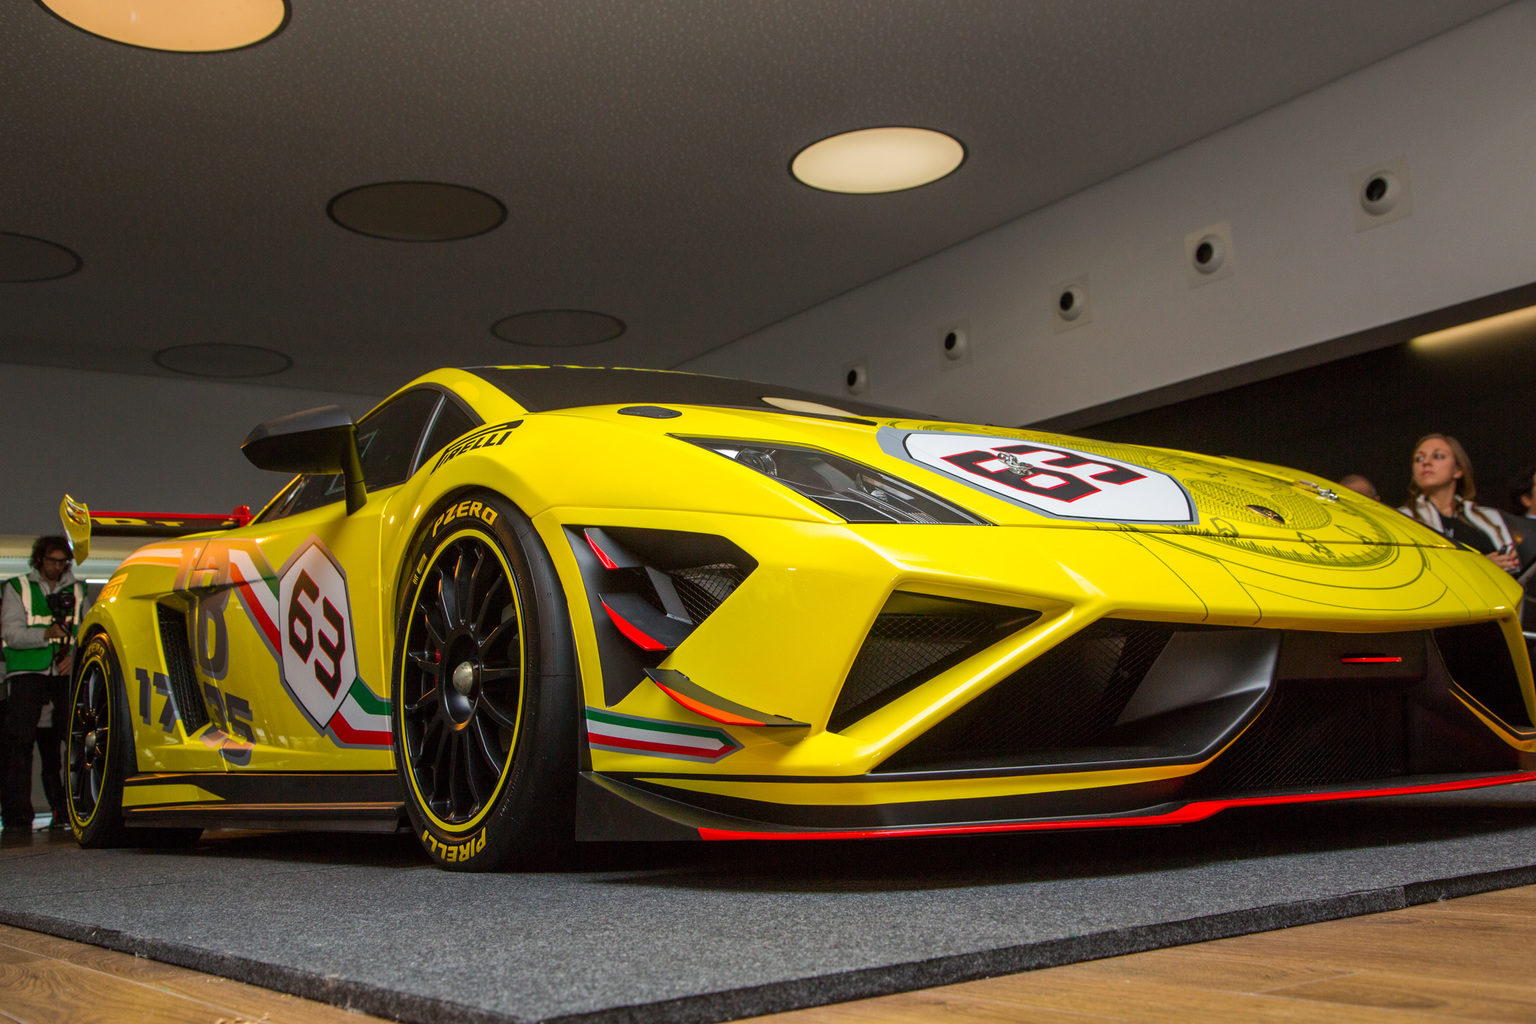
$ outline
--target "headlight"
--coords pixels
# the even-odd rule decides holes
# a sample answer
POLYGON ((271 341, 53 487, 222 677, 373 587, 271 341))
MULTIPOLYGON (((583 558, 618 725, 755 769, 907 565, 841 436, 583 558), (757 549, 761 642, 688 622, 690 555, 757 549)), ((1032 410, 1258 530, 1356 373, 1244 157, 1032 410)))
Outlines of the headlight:
POLYGON ((955 524, 988 525, 987 521, 907 482, 820 449, 722 439, 680 438, 708 449, 781 482, 836 515, 851 523, 955 524))

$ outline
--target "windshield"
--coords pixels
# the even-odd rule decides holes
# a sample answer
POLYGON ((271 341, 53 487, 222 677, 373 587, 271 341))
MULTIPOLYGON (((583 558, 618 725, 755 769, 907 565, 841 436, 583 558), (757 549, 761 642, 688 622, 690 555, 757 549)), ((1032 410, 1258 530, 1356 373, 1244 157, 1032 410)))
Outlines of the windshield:
POLYGON ((732 378, 669 371, 561 366, 553 367, 468 367, 532 413, 599 405, 684 404, 718 406, 825 416, 930 419, 923 414, 774 385, 732 378))

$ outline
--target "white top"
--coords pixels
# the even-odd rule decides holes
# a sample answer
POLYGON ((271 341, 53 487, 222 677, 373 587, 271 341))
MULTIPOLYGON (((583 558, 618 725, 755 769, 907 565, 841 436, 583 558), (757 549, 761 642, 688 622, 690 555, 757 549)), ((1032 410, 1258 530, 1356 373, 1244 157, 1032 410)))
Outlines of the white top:
MULTIPOLYGON (((1476 505, 1457 495, 1455 499, 1456 517, 1463 519, 1483 530, 1501 550, 1514 545, 1514 540, 1498 511, 1492 507, 1476 505)), ((1420 494, 1412 504, 1399 507, 1400 512, 1442 534, 1446 533, 1440 512, 1427 496, 1420 494)))

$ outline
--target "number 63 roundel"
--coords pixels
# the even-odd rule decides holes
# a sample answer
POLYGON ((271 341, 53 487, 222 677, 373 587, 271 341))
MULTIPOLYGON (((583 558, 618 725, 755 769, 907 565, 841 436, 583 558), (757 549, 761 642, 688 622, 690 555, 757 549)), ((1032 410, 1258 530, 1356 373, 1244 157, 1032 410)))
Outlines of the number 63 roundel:
POLYGON ((343 703, 357 673, 345 577, 323 546, 313 540, 287 564, 279 581, 280 639, 282 676, 290 692, 312 721, 324 727, 343 703))
POLYGON ((904 431, 884 426, 879 432, 880 447, 889 454, 943 474, 977 489, 1053 518, 1107 522, 1179 524, 1195 522, 1196 509, 1182 485, 1168 474, 1105 456, 1021 439, 943 431, 904 431))

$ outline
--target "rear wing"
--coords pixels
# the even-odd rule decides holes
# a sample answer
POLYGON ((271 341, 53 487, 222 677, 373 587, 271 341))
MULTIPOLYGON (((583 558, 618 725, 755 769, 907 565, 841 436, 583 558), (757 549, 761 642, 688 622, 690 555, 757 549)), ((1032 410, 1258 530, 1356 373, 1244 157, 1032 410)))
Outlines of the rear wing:
POLYGON ((107 537, 135 537, 154 538, 177 537, 197 533, 239 528, 248 524, 254 518, 249 506, 239 506, 226 514, 185 514, 106 511, 91 511, 85 504, 65 495, 59 509, 61 521, 74 549, 74 558, 78 562, 88 558, 91 535, 107 537))

